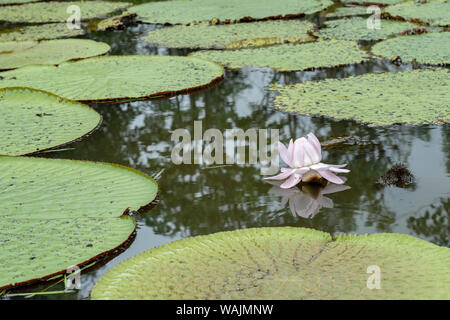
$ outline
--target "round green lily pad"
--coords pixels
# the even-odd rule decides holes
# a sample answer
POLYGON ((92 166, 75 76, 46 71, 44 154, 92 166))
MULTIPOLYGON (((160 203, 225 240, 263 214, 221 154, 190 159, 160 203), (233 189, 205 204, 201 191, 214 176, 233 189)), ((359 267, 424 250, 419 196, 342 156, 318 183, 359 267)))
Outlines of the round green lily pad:
POLYGON ((24 4, 19 6, 0 6, 0 21, 6 21, 16 23, 36 23, 59 22, 66 22, 68 18, 74 14, 72 13, 66 13, 69 6, 75 5, 79 7, 81 15, 80 17, 82 21, 88 20, 104 16, 112 12, 129 7, 132 3, 120 2, 94 1, 71 1, 57 2, 54 1, 50 2, 44 2, 24 4))
POLYGON ((260 20, 268 18, 280 18, 294 16, 298 16, 302 14, 311 14, 323 10, 334 3, 328 0, 284 0, 281 6, 278 1, 266 0, 187 0, 177 1, 152 2, 130 7, 128 11, 136 13, 141 21, 148 23, 163 24, 167 23, 172 24, 186 24, 193 22, 209 21, 215 19, 222 21, 228 20, 232 22, 255 20, 260 20))
POLYGON ((450 64, 450 32, 440 32, 438 33, 431 33, 401 37, 386 40, 376 44, 372 49, 373 53, 390 59, 395 56, 399 56, 403 62, 415 60, 420 63, 439 65, 450 64))
POLYGON ((203 24, 187 26, 181 26, 181 25, 154 30, 149 32, 147 36, 141 38, 148 42, 167 47, 182 48, 224 49, 231 43, 241 40, 260 38, 273 38, 278 39, 281 43, 285 41, 294 42, 303 42, 315 40, 307 33, 314 28, 314 24, 306 21, 287 21, 281 20, 279 21, 268 21, 249 23, 242 23, 223 25, 207 25, 203 24))
POLYGON ((144 252, 117 265, 99 279, 91 293, 91 298, 97 300, 120 299, 266 299, 450 299, 450 268, 450 249, 404 234, 339 235, 333 240, 330 234, 305 228, 279 227, 247 229, 188 238, 170 243, 144 252), (368 289, 377 283, 369 278, 374 276, 371 270, 377 268, 380 272, 380 289, 368 289))
POLYGON ((424 3, 420 4, 413 1, 409 1, 392 6, 387 7, 385 10, 391 17, 399 19, 424 23, 431 25, 440 26, 450 26, 450 3, 447 1, 442 1, 434 0, 424 3))
POLYGON ((27 41, 19 42, 13 41, 0 43, 0 70, 14 69, 28 65, 49 64, 55 65, 68 60, 79 59, 101 55, 107 53, 111 48, 108 44, 85 39, 64 39, 60 40, 51 40, 38 42, 36 41, 27 41))
POLYGON ((321 29, 318 35, 323 38, 328 39, 362 40, 376 40, 387 39, 389 36, 398 34, 406 30, 412 29, 417 27, 417 25, 401 21, 385 20, 381 20, 381 29, 369 29, 367 26, 367 18, 355 17, 350 18, 328 21, 326 23, 326 28, 321 29))
POLYGON ((342 7, 338 8, 334 11, 327 14, 326 17, 328 18, 341 17, 345 17, 363 15, 370 15, 373 13, 367 13, 367 7, 363 6, 350 6, 348 7, 342 7))
POLYGON ((220 65, 207 61, 191 57, 173 56, 114 56, 98 57, 62 63, 58 67, 52 66, 29 66, 1 73, 0 87, 23 86, 52 92, 60 96, 75 100, 89 102, 107 102, 134 99, 155 98, 167 97, 207 87, 222 80, 224 71, 220 65))
POLYGON ((111 164, 80 161, 0 156, 0 241, 2 248, 0 255, 0 289, 26 284, 52 277, 60 273, 65 273, 67 268, 76 265, 80 266, 85 264, 115 250, 128 240, 135 228, 134 218, 123 214, 126 209, 137 210, 153 201, 157 193, 157 184, 152 178, 132 169, 111 164))
POLYGON ((26 26, 3 30, 0 31, 0 42, 17 41, 33 41, 55 39, 62 38, 66 38, 79 36, 85 34, 85 31, 82 29, 68 29, 66 23, 51 23, 49 24, 36 25, 30 26, 26 26))
POLYGON ((376 74, 369 74, 341 79, 328 79, 320 81, 311 81, 288 86, 273 87, 271 90, 279 93, 274 102, 276 108, 291 112, 310 115, 321 115, 341 119, 352 119, 373 125, 390 125, 398 123, 415 124, 439 124, 450 122, 450 105, 449 92, 450 80, 449 71, 445 69, 438 69, 434 70, 417 70, 376 74))
POLYGON ((210 50, 194 52, 190 55, 197 57, 217 62, 231 69, 240 68, 247 66, 254 67, 268 67, 280 71, 310 70, 311 69, 332 67, 362 62, 366 60, 367 54, 359 48, 356 42, 341 40, 332 40, 330 41, 323 41, 301 44, 286 44, 261 48, 247 49, 228 51, 210 50))
POLYGON ((51 149, 64 145, 88 135, 96 129, 101 124, 101 116, 93 109, 85 105, 53 95, 49 93, 27 88, 7 88, 0 90, 0 154, 14 156, 28 154, 51 149))

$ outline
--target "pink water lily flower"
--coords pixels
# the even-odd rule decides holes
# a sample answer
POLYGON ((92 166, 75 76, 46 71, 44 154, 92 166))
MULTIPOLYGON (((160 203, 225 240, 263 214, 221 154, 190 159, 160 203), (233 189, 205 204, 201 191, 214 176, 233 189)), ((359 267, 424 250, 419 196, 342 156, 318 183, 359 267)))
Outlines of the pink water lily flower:
POLYGON ((335 174, 338 173, 347 173, 351 170, 343 169, 341 168, 346 166, 346 164, 338 165, 326 164, 319 162, 322 160, 321 147, 320 143, 316 136, 312 133, 308 133, 307 138, 302 137, 295 140, 295 142, 293 142, 292 138, 287 149, 281 142, 278 142, 278 149, 281 159, 291 168, 282 168, 281 173, 275 176, 266 178, 264 179, 282 180, 286 181, 279 187, 287 189, 297 185, 300 181, 309 182, 323 178, 333 183, 342 184, 345 182, 335 174))

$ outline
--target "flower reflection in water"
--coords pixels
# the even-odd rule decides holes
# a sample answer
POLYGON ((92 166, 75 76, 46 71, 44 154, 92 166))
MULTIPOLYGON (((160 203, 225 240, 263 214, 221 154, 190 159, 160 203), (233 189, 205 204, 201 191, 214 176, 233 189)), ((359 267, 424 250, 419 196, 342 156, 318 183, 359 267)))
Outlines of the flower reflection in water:
POLYGON ((340 192, 352 188, 348 186, 340 184, 329 183, 325 186, 317 184, 301 184, 290 189, 280 188, 281 182, 275 181, 270 183, 274 186, 269 190, 269 194, 277 195, 282 197, 281 204, 284 208, 288 202, 291 213, 295 216, 299 216, 305 218, 312 218, 319 212, 322 207, 328 208, 332 208, 334 204, 332 200, 324 195, 340 192))

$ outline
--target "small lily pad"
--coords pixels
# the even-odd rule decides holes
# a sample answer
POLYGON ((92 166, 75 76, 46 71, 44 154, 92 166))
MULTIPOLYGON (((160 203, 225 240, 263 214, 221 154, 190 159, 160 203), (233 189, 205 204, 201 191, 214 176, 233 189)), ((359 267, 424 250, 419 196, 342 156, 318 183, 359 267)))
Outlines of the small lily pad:
POLYGON ((163 24, 187 24, 194 21, 199 22, 209 21, 215 19, 220 21, 237 22, 242 21, 263 20, 269 18, 286 18, 294 16, 299 16, 303 14, 311 14, 323 10, 334 3, 328 0, 284 0, 282 6, 278 1, 266 0, 190 0, 188 1, 175 1, 153 2, 142 4, 129 8, 128 11, 136 13, 141 20, 146 23, 163 24))
POLYGON ((387 7, 385 11, 393 18, 422 23, 437 26, 450 26, 450 3, 447 1, 442 1, 434 0, 424 3, 417 3, 414 1, 409 1, 392 6, 387 7))
POLYGON ((386 40, 376 44, 372 49, 373 53, 390 59, 395 56, 399 56, 403 62, 407 62, 415 60, 420 63, 439 65, 450 64, 450 32, 440 32, 438 33, 431 33, 401 37, 386 40))
POLYGON ((46 40, 64 38, 74 37, 79 36, 85 34, 85 31, 82 29, 68 29, 66 23, 52 23, 48 24, 18 27, 12 29, 0 30, 0 42, 17 41, 31 41, 46 40))
POLYGON ((373 125, 390 125, 398 123, 415 124, 439 124, 450 122, 450 107, 449 90, 450 82, 449 71, 445 69, 427 70, 420 69, 408 71, 377 74, 369 74, 341 79, 328 79, 320 81, 310 81, 288 86, 281 86, 271 88, 279 94, 274 101, 275 107, 286 111, 309 115, 321 115, 341 119, 352 119, 373 125))
POLYGON ((6 21, 16 23, 37 23, 60 22, 66 22, 67 20, 72 14, 67 12, 68 7, 74 5, 80 7, 81 19, 83 21, 88 20, 104 16, 117 10, 124 9, 132 5, 131 3, 121 2, 93 1, 71 1, 57 2, 53 1, 51 2, 44 2, 24 4, 19 6, 0 6, 0 21, 6 21))
POLYGON ((95 300, 122 299, 217 299, 221 300, 238 299, 435 299, 450 299, 450 268, 450 249, 404 234, 338 235, 334 239, 327 233, 305 228, 279 227, 247 229, 182 239, 144 252, 117 265, 99 279, 91 293, 91 298, 95 300), (380 290, 369 290, 375 281, 370 281, 372 273, 378 269, 380 273, 380 290))
POLYGON ((106 53, 111 49, 108 44, 85 39, 64 39, 60 40, 51 40, 38 42, 36 41, 29 41, 19 42, 13 41, 0 43, 0 70, 14 69, 28 65, 48 64, 55 65, 68 60, 79 59, 101 55, 106 53))
MULTIPOLYGON (((222 49, 227 48, 229 44, 243 40, 259 38, 274 38, 278 40, 274 43, 293 42, 303 42, 315 40, 307 33, 314 28, 314 24, 306 21, 282 21, 268 21, 249 23, 243 23, 224 25, 207 25, 203 24, 187 26, 176 26, 159 29, 150 32, 142 39, 148 42, 167 47, 184 48, 222 49)), ((234 49, 241 47, 245 44, 239 45, 235 44, 234 49)))
POLYGON ((0 80, 0 87, 23 86, 47 91, 74 100, 89 102, 106 102, 136 99, 156 98, 169 97, 174 95, 187 93, 191 91, 208 87, 222 80, 224 71, 220 65, 197 58, 177 56, 114 56, 98 57, 62 63, 58 67, 52 66, 29 66, 2 73, 0 80))
POLYGON ((194 52, 190 55, 220 63, 227 67, 232 69, 241 68, 246 66, 263 68, 264 67, 272 68, 279 71, 309 70, 316 68, 323 68, 332 67, 362 62, 366 60, 367 54, 359 48, 356 42, 341 40, 333 40, 329 41, 323 41, 301 44, 286 44, 269 47, 228 51, 210 50, 194 52))
POLYGON ((135 229, 135 220, 129 216, 122 216, 125 210, 138 210, 155 200, 158 188, 157 184, 151 177, 132 169, 116 165, 82 161, 0 156, 0 193, 2 200, 0 204, 0 241, 2 248, 0 255, 0 289, 8 288, 31 283, 66 272, 66 269, 75 265, 82 266, 115 250, 127 241, 135 229))
POLYGON ((101 116, 93 109, 85 105, 59 97, 49 93, 27 88, 9 88, 0 90, 0 154, 7 155, 23 155, 51 149, 67 144, 89 134, 98 127, 101 121, 101 116))
POLYGON ((388 20, 380 20, 380 29, 369 29, 367 25, 367 18, 354 17, 350 18, 328 21, 326 23, 326 28, 321 29, 318 35, 323 38, 328 39, 362 40, 378 40, 387 39, 389 36, 398 34, 405 30, 412 29, 418 26, 407 22, 388 20))

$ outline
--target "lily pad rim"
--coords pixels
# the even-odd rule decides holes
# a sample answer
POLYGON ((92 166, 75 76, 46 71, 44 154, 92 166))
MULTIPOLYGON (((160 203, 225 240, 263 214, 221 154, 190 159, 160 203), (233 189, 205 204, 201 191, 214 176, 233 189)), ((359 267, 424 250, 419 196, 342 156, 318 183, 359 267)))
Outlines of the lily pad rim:
POLYGON ((87 138, 100 128, 103 122, 103 118, 101 114, 91 107, 90 106, 77 101, 62 97, 50 92, 44 90, 36 89, 28 87, 23 87, 18 86, 14 87, 6 87, 0 88, 0 93, 5 91, 12 90, 26 90, 31 91, 40 92, 64 101, 64 102, 76 104, 95 112, 99 117, 99 121, 95 127, 88 132, 81 136, 75 139, 65 143, 43 149, 33 152, 28 153, 21 155, 11 156, 13 155, 5 155, 0 153, 0 157, 6 157, 4 156, 15 157, 20 157, 33 155, 48 151, 60 149, 73 143, 81 141, 87 138))
MULTIPOLYGON (((159 184, 154 178, 136 169, 118 164, 104 162, 83 160, 61 159, 52 159, 21 156, 10 156, 0 155, 0 160, 3 158, 23 158, 44 161, 57 161, 98 164, 115 167, 127 170, 143 176, 154 183, 156 187, 156 193, 154 199, 150 202, 142 206, 137 210, 135 212, 142 214, 151 209, 154 203, 155 205, 159 197, 159 184)), ((137 223, 136 219, 125 211, 119 216, 112 218, 115 219, 130 219, 134 223, 134 227, 132 231, 128 236, 127 239, 117 246, 111 249, 98 254, 85 261, 78 264, 75 266, 82 267, 92 262, 103 258, 126 245, 130 241, 135 240, 131 237, 136 233, 137 223)), ((11 289, 15 289, 21 287, 35 284, 41 281, 45 281, 58 275, 66 273, 66 269, 38 278, 28 280, 12 284, 13 283, 0 287, 0 290, 11 289)))

